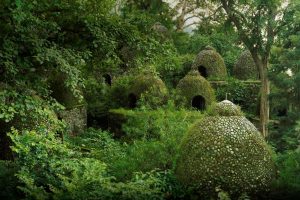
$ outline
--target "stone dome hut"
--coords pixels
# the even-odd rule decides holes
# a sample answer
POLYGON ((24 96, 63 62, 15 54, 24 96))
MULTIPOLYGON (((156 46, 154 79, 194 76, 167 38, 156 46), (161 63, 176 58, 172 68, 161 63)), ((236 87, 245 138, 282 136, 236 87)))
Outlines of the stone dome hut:
POLYGON ((152 107, 156 107, 160 105, 162 105, 167 102, 168 95, 168 91, 167 88, 162 80, 157 76, 153 74, 149 73, 137 76, 135 79, 134 77, 133 83, 129 86, 128 93, 128 107, 133 108, 137 107, 137 104, 143 95, 144 100, 152 107))
POLYGON ((197 186, 200 191, 215 191, 216 186, 225 191, 230 192, 230 194, 240 194, 244 192, 251 194, 256 192, 263 191, 268 188, 275 174, 275 166, 272 157, 272 153, 264 139, 254 125, 244 117, 238 106, 226 100, 219 103, 212 108, 207 116, 195 123, 186 134, 181 145, 181 153, 177 163, 176 176, 183 184, 197 186))
POLYGON ((164 38, 168 38, 170 34, 169 35, 169 31, 168 28, 163 25, 159 22, 156 22, 151 28, 152 32, 153 31, 164 38))
POLYGON ((208 46, 202 51, 198 54, 193 64, 192 69, 197 70, 198 70, 201 75, 205 78, 210 78, 223 79, 227 77, 227 70, 223 59, 219 53, 212 48, 213 47, 208 46))
POLYGON ((214 91, 211 86, 209 82, 203 77, 202 77, 198 71, 194 70, 190 72, 182 79, 179 82, 176 89, 178 96, 179 94, 178 104, 184 105, 186 107, 191 108, 195 108, 199 110, 204 110, 215 101, 215 98, 214 91))
POLYGON ((237 78, 241 80, 245 80, 252 79, 256 80, 259 79, 259 72, 257 68, 250 52, 251 51, 244 51, 240 56, 240 57, 237 61, 233 69, 233 75, 237 78))
POLYGON ((120 58, 122 62, 121 66, 120 66, 123 70, 127 70, 130 65, 132 65, 132 61, 133 62, 135 58, 137 53, 136 50, 128 45, 124 44, 120 50, 119 51, 120 58))

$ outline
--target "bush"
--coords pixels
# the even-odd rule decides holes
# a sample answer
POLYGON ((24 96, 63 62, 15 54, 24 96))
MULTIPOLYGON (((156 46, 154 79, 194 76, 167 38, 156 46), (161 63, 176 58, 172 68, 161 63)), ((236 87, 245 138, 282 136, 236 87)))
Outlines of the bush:
POLYGON ((124 75, 119 77, 114 80, 109 93, 109 98, 106 98, 110 100, 110 108, 114 108, 127 107, 128 105, 128 97, 129 93, 128 92, 130 85, 134 84, 133 83, 134 77, 133 75, 124 75))
POLYGON ((0 145, 1 151, 0 158, 3 159, 9 160, 13 159, 13 155, 9 147, 11 143, 10 139, 7 136, 7 134, 11 129, 13 127, 21 131, 30 130, 34 130, 46 133, 54 132, 62 130, 63 124, 58 118, 55 112, 62 109, 62 106, 54 101, 47 101, 36 95, 35 91, 31 90, 22 90, 11 87, 7 85, 3 88, 0 87, 0 100, 1 104, 6 106, 0 106, 0 128, 1 126, 0 135, 0 145))
POLYGON ((140 171, 145 172, 157 168, 161 170, 172 169, 178 153, 179 144, 186 129, 196 120, 201 118, 202 114, 196 111, 176 110, 174 106, 172 104, 167 107, 156 110, 137 110, 133 111, 119 110, 126 119, 127 121, 123 126, 124 137, 121 139, 126 142, 126 156, 119 159, 112 165, 114 175, 120 179, 129 179, 134 171, 140 171))
POLYGON ((67 136, 66 141, 68 141, 72 148, 74 148, 79 151, 80 151, 80 153, 86 157, 94 158, 103 162, 107 163, 108 166, 116 160, 117 160, 125 156, 125 149, 123 145, 119 142, 115 140, 112 138, 112 134, 106 131, 97 130, 90 127, 87 131, 80 135, 76 137, 68 137, 67 136))
POLYGON ((125 182, 115 182, 115 178, 109 175, 106 164, 101 161, 82 154, 82 153, 71 148, 68 143, 63 143, 50 135, 44 135, 33 132, 29 132, 19 135, 16 130, 10 136, 14 144, 13 150, 17 153, 18 156, 16 161, 18 165, 23 167, 18 171, 17 176, 21 183, 19 187, 26 196, 26 198, 41 199, 158 199, 163 197, 162 187, 165 187, 163 179, 160 178, 160 173, 154 171, 145 173, 137 173, 129 180, 125 182))
POLYGON ((0 198, 3 199, 20 199, 22 196, 20 192, 20 191, 17 190, 17 185, 19 185, 19 183, 17 178, 15 175, 19 169, 19 166, 15 165, 17 164, 11 161, 2 161, 1 159, 0 164, 0 198))
POLYGON ((299 149, 294 151, 289 151, 283 154, 279 154, 277 158, 277 164, 279 172, 279 176, 277 180, 275 181, 274 186, 271 197, 273 199, 298 199, 300 194, 300 164, 299 166, 300 160, 300 151, 299 149))
POLYGON ((248 83, 232 78, 229 79, 227 79, 227 83, 225 84, 219 85, 215 85, 214 88, 216 88, 216 97, 218 101, 222 101, 226 99, 226 95, 228 99, 236 104, 237 104, 249 115, 253 116, 257 116, 259 112, 259 101, 260 83, 253 82, 248 83))

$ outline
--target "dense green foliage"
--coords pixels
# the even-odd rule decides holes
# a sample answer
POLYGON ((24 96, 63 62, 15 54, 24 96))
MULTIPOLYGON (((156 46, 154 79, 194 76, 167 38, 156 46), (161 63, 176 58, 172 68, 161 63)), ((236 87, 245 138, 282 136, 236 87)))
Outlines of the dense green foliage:
MULTIPOLYGON (((299 35, 300 19, 300 0, 291 0, 286 6, 280 7, 281 0, 263 1, 193 1, 178 0, 179 6, 183 11, 187 1, 199 19, 195 21, 196 26, 191 26, 183 31, 179 29, 180 12, 165 0, 55 0, 0 0, 0 197, 4 199, 201 199, 209 197, 213 199, 285 199, 296 199, 300 193, 299 172, 300 98, 300 39, 299 35), (271 151, 255 128, 243 115, 255 122, 259 119, 258 113, 261 82, 251 80, 245 81, 232 78, 237 66, 243 75, 249 74, 245 68, 249 60, 239 56, 251 47, 255 47, 251 53, 263 57, 270 49, 269 70, 268 76, 271 81, 270 107, 271 115, 269 142, 276 152, 277 176, 272 184, 274 165, 270 158, 271 151), (203 96, 206 104, 202 112, 189 109, 195 96, 203 96), (232 2, 234 16, 229 17, 222 2, 232 2), (248 16, 241 19, 241 30, 233 26, 232 17, 248 16), (228 99, 241 106, 241 110, 231 104, 213 102, 228 99), (279 10, 277 18, 272 19, 275 10, 279 10), (196 13, 203 8, 207 9, 207 13, 196 13), (205 66, 207 71, 199 70, 199 66, 205 66), (244 36, 242 30, 249 30, 244 36), (275 33, 273 39, 269 32, 275 33), (237 141, 235 135, 241 136, 237 141)), ((258 75, 257 69, 251 68, 251 73, 258 75)), ((258 76, 247 76, 248 80, 258 76)))
POLYGON ((216 98, 219 102, 227 98, 229 100, 240 106, 241 106, 242 110, 246 112, 246 115, 252 118, 256 116, 259 111, 259 92, 260 82, 254 81, 244 82, 240 80, 233 78, 229 78, 226 83, 220 83, 216 82, 212 84, 214 84, 214 88, 216 88, 216 98))
POLYGON ((144 174, 136 174, 131 181, 124 183, 115 182, 113 177, 108 175, 106 164, 101 161, 89 156, 83 156, 79 149, 74 149, 69 147, 68 143, 63 144, 51 135, 46 136, 32 132, 28 132, 20 136, 17 132, 13 132, 12 139, 15 144, 13 150, 17 153, 18 157, 17 163, 22 167, 17 174, 18 179, 23 183, 19 188, 26 194, 26 197, 36 199, 96 199, 140 199, 158 196, 159 197, 161 192, 159 174, 155 172, 144 174))

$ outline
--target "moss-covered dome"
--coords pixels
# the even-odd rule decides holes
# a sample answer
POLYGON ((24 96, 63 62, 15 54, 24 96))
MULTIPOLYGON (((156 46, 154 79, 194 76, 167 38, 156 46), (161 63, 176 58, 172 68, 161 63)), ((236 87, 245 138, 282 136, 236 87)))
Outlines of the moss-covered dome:
POLYGON ((211 86, 209 82, 203 77, 200 75, 198 71, 193 70, 188 74, 181 80, 179 82, 176 89, 178 97, 178 102, 177 104, 183 105, 186 107, 190 108, 195 107, 196 109, 203 110, 207 108, 215 99, 214 91, 211 86))
POLYGON ((207 47, 207 49, 205 49, 198 54, 192 67, 193 69, 198 70, 201 75, 206 78, 209 77, 218 79, 222 79, 226 78, 227 74, 227 72, 225 64, 223 59, 219 53, 215 51, 212 47, 207 47))
POLYGON ((155 32, 157 34, 163 37, 164 38, 170 37, 168 36, 170 35, 169 32, 168 28, 167 28, 159 22, 156 22, 151 28, 151 30, 155 32))
POLYGON ((193 185, 198 187, 199 191, 215 191, 215 188, 218 187, 233 194, 239 194, 244 192, 251 193, 266 190, 274 177, 274 163, 271 156, 272 152, 255 126, 242 115, 237 106, 228 101, 223 101, 214 107, 212 114, 196 122, 187 133, 182 141, 181 150, 177 165, 176 175, 180 181, 186 185, 193 185))
POLYGON ((127 45, 124 45, 119 51, 120 57, 123 63, 121 66, 123 68, 128 68, 134 60, 136 56, 136 50, 131 47, 127 45))
POLYGON ((141 99, 142 95, 144 100, 149 106, 156 107, 163 104, 167 101, 168 93, 168 92, 167 88, 162 80, 157 76, 153 74, 149 73, 145 74, 143 74, 136 77, 133 81, 132 85, 129 87, 128 92, 128 106, 132 108, 137 107, 137 102, 141 99))
POLYGON ((233 69, 233 73, 236 78, 243 80, 253 79, 255 80, 259 79, 259 71, 258 71, 254 61, 250 52, 251 51, 244 51, 241 55, 239 59, 237 61, 233 69))

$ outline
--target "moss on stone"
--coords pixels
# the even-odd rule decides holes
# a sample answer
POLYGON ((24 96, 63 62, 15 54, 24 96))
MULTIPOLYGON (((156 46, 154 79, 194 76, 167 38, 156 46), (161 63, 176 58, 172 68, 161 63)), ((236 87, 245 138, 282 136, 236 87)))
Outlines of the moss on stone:
POLYGON ((255 126, 237 111, 239 110, 226 101, 217 106, 218 115, 210 116, 205 117, 194 124, 185 136, 182 142, 180 155, 177 163, 176 176, 183 184, 196 186, 201 191, 210 191, 214 192, 216 187, 218 187, 232 194, 253 193, 266 190, 269 186, 275 174, 275 167, 272 158, 272 152, 255 126), (233 111, 228 116, 228 108, 233 111), (220 110, 223 105, 224 111, 220 110))
POLYGON ((169 38, 170 36, 170 34, 168 28, 167 28, 159 22, 156 22, 151 28, 152 32, 153 31, 163 39, 169 38))
POLYGON ((197 56, 194 63, 193 64, 192 69, 197 70, 206 78, 223 79, 227 77, 227 70, 223 59, 220 54, 208 46, 209 49, 206 49, 200 52, 197 56), (205 69, 204 73, 201 69, 202 67, 204 71, 205 69))
POLYGON ((244 51, 241 55, 239 59, 237 61, 233 69, 233 73, 235 77, 242 80, 246 80, 251 79, 255 80, 259 79, 259 73, 256 66, 251 54, 250 51, 244 51))
POLYGON ((124 67, 126 68, 133 62, 136 56, 136 51, 134 49, 127 45, 124 45, 119 51, 120 57, 123 62, 123 69, 124 67))
POLYGON ((153 74, 149 73, 146 74, 138 75, 133 81, 132 85, 129 87, 128 92, 128 96, 133 95, 135 96, 137 101, 140 101, 141 97, 143 97, 143 100, 148 104, 153 107, 158 107, 156 106, 162 105, 167 102, 168 95, 168 91, 163 81, 157 76, 153 74))
POLYGON ((212 88, 210 84, 205 78, 200 75, 198 71, 193 70, 188 74, 181 80, 179 82, 176 89, 178 97, 177 104, 182 105, 183 105, 188 108, 192 108, 192 101, 194 97, 198 96, 202 96, 205 100, 206 107, 212 104, 215 100, 214 90, 212 88))

